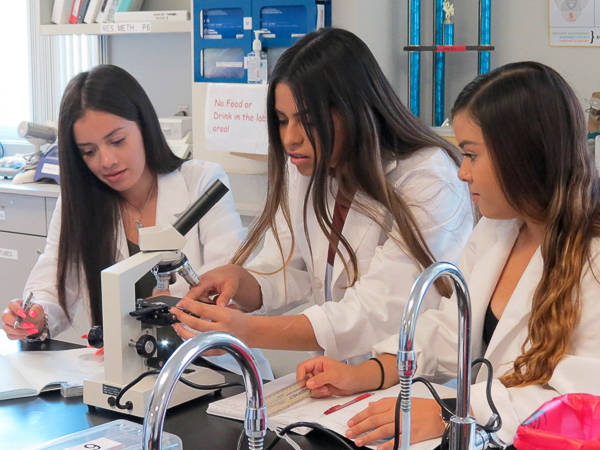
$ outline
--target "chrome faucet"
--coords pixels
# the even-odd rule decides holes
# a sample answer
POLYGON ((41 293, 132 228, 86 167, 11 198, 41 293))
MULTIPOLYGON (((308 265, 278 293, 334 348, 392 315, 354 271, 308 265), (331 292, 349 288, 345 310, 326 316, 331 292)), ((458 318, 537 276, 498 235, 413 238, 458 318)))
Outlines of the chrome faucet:
POLYGON ((164 365, 155 383, 150 399, 150 403, 145 418, 143 428, 143 450, 160 450, 165 416, 170 398, 180 377, 191 362, 199 355, 207 350, 216 349, 224 350, 231 354, 241 367, 246 393, 246 414, 244 424, 245 432, 248 438, 250 450, 262 450, 266 433, 267 423, 266 407, 264 401, 263 385, 255 359, 246 344, 235 336, 221 332, 207 332, 188 340, 177 349, 164 365))
POLYGON ((489 440, 486 432, 478 432, 475 419, 469 415, 469 411, 471 376, 471 312, 469 292, 463 276, 457 267, 449 263, 440 262, 433 264, 422 272, 414 284, 405 306, 400 330, 399 347, 397 357, 397 364, 401 387, 402 431, 402 450, 408 450, 410 443, 410 426, 411 390, 412 380, 417 368, 416 355, 414 351, 414 338, 417 320, 422 301, 428 289, 435 280, 443 275, 449 277, 454 283, 458 305, 459 321, 457 405, 456 415, 451 418, 449 434, 449 450, 476 450, 486 448, 489 440))

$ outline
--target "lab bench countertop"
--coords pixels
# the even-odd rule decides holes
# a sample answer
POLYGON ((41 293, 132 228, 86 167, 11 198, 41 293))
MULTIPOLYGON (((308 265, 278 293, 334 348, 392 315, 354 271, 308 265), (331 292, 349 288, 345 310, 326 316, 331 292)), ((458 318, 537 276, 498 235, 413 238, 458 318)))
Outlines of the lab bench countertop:
MULTIPOLYGON (((142 424, 142 418, 131 417, 98 408, 89 407, 82 402, 82 397, 63 398, 59 391, 44 392, 36 397, 31 397, 0 401, 0 448, 14 450, 25 449, 63 436, 118 419, 130 420, 142 424)), ((243 422, 207 415, 206 410, 210 402, 239 393, 244 390, 239 386, 223 389, 221 393, 210 394, 168 410, 163 430, 181 437, 184 450, 217 449, 221 450, 236 449, 239 436, 243 428, 243 422)), ((3 332, 0 332, 0 356, 16 351, 41 350, 61 350, 80 347, 76 345, 57 341, 50 341, 40 344, 25 344, 8 340, 3 332)), ((293 439, 305 450, 328 450, 341 447, 337 441, 319 432, 313 432, 306 436, 293 435, 293 439)), ((289 444, 282 440, 273 448, 277 450, 286 450, 290 448, 289 444)), ((275 438, 274 433, 268 432, 265 442, 265 447, 275 438)), ((236 375, 226 374, 227 380, 242 379, 236 375)), ((246 442, 242 448, 247 448, 246 442)))
POLYGON ((0 177, 0 193, 13 194, 19 194, 32 196, 51 197, 57 198, 60 194, 60 186, 56 184, 44 183, 13 184, 11 179, 8 179, 0 177))

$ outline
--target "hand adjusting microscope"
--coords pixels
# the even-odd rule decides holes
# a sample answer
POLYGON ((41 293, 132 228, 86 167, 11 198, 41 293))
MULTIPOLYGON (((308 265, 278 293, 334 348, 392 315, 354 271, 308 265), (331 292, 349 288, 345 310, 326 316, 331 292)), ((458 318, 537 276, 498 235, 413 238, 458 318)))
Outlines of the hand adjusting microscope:
MULTIPOLYGON (((92 329, 88 338, 90 342, 95 338, 94 346, 100 347, 104 345, 105 370, 103 375, 84 380, 84 404, 126 413, 139 417, 144 417, 156 377, 146 377, 130 388, 122 397, 132 409, 121 409, 116 406, 115 398, 124 387, 148 370, 148 361, 152 360, 156 350, 156 327, 171 325, 176 319, 169 312, 170 307, 163 302, 135 301, 135 284, 147 271, 154 270, 160 289, 168 289, 168 280, 178 272, 193 287, 199 280, 182 251, 186 241, 185 236, 194 226, 229 190, 224 184, 217 180, 208 189, 173 225, 160 225, 139 229, 140 252, 102 271, 101 276, 104 334, 99 326, 92 329)), ((184 377, 195 384, 211 385, 221 383, 224 379, 222 375, 202 367, 195 367, 184 377)), ((175 389, 169 405, 174 406, 212 392, 208 390, 197 390, 179 383, 175 389)))

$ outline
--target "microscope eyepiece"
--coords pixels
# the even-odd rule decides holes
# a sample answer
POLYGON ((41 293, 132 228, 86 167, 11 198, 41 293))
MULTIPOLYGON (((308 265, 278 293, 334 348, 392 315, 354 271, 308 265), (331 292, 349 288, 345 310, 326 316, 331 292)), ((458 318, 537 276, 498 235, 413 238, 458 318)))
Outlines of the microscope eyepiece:
POLYGON ((206 192, 197 199, 182 215, 172 226, 184 237, 191 229, 230 189, 219 180, 216 180, 206 191, 206 192))

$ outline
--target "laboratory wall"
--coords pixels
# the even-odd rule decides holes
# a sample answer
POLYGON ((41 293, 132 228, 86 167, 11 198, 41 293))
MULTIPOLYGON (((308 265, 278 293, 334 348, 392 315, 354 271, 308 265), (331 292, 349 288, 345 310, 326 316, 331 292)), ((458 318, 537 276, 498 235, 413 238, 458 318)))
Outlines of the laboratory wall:
MULTIPOLYGON (((204 88, 191 82, 191 38, 187 35, 130 36, 112 37, 109 49, 110 60, 132 72, 148 91, 160 115, 172 115, 178 104, 192 104, 195 118, 195 156, 221 162, 231 175, 234 194, 238 203, 249 212, 262 202, 265 189, 266 165, 240 157, 203 150, 202 125, 201 121, 204 110, 204 88), (154 40, 148 45, 149 38, 154 40)), ((496 67, 507 62, 530 59, 540 61, 554 67, 572 84, 581 102, 595 90, 600 90, 600 48, 552 47, 548 46, 548 0, 493 0, 492 6, 491 40, 496 49, 491 55, 491 66, 496 67)), ((332 21, 334 26, 345 28, 357 34, 368 44, 403 101, 408 98, 407 56, 403 49, 407 41, 407 0, 332 0, 332 21)), ((477 53, 453 53, 446 56, 446 116, 461 88, 477 74, 477 53)), ((454 0, 455 43, 473 45, 477 43, 478 23, 478 0, 454 0)), ((432 55, 425 52, 422 56, 421 85, 421 117, 427 123, 431 123, 432 83, 432 55)), ((422 0, 422 44, 432 44, 433 0, 422 0)))
MULTIPOLYGON (((552 47, 548 46, 548 0, 493 0, 492 5, 492 43, 496 48, 491 57, 492 68, 511 61, 531 59, 543 62, 557 69, 574 87, 581 101, 595 90, 600 90, 600 48, 552 47)), ((138 78, 149 92, 160 115, 168 115, 177 105, 191 102, 191 38, 185 34, 167 35, 142 35, 112 36, 109 41, 109 57, 112 62, 128 69, 138 78)), ((401 49, 406 45, 407 23, 407 0, 332 0, 332 25, 348 29, 359 35, 370 47, 402 99, 407 100, 407 55, 401 49)), ((477 56, 473 54, 450 54, 446 59, 447 69, 446 105, 450 105, 460 90, 476 74, 477 56)), ((477 44, 478 0, 455 0, 455 39, 457 43, 477 44)), ((424 121, 431 121, 431 55, 423 53, 421 100, 424 121)), ((432 44, 432 0, 422 0, 422 44, 432 44)))

